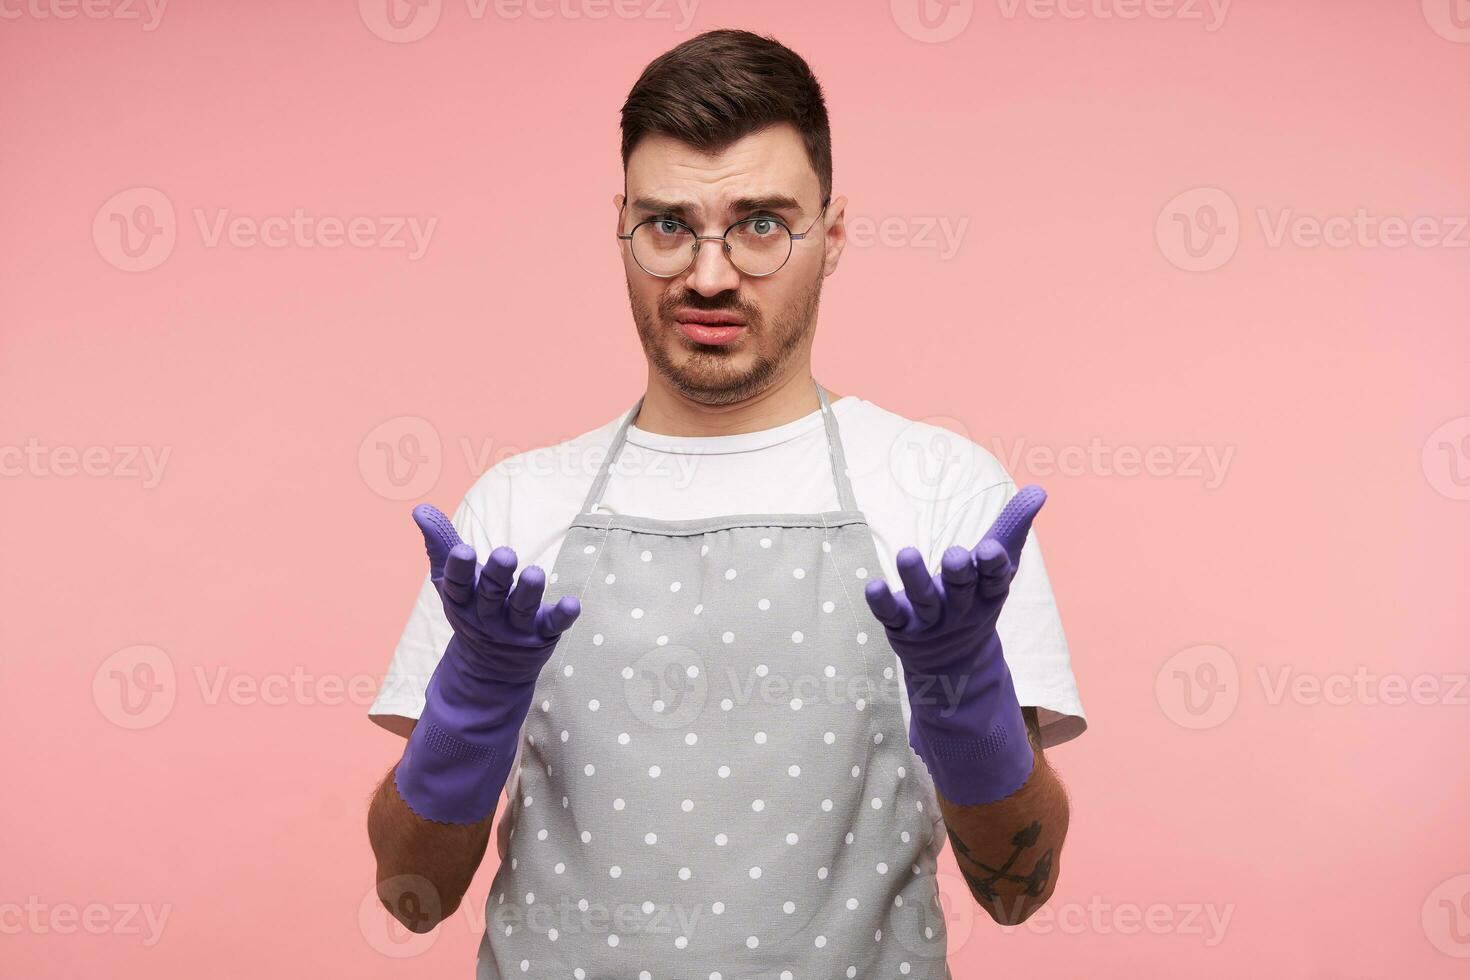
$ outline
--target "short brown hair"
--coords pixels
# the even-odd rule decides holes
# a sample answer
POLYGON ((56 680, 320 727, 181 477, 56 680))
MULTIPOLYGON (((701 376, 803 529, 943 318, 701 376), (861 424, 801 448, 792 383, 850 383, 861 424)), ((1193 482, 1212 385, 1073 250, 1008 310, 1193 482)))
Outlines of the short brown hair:
POLYGON ((650 63, 632 88, 621 111, 623 165, 625 170, 632 152, 643 137, 656 134, 676 139, 709 154, 719 153, 739 139, 772 125, 790 122, 801 135, 811 164, 818 177, 824 203, 830 198, 832 183, 831 137, 827 110, 821 86, 805 60, 780 42, 744 30, 724 29, 707 31, 671 49, 650 63))

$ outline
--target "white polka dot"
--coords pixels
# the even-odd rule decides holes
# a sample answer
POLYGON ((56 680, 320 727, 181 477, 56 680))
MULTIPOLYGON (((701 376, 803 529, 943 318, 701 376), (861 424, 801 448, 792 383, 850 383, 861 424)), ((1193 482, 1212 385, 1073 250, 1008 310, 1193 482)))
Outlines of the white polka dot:
POLYGON ((768 537, 764 537, 759 540, 760 547, 765 548, 770 548, 772 545, 772 540, 768 537))
POLYGON ((686 745, 695 745, 698 740, 697 734, 693 732, 686 733, 684 740, 686 745))
POLYGON ((823 735, 824 742, 829 745, 835 743, 835 733, 828 731, 823 735))
POLYGON ((824 676, 831 678, 835 677, 836 670, 834 665, 827 665, 824 669, 824 676))
POLYGON ((625 666, 621 672, 621 676, 626 680, 631 680, 635 675, 634 670, 629 666, 625 666))
POLYGON ((824 553, 831 553, 831 546, 830 542, 824 540, 821 546, 824 553))
POLYGON ((877 797, 873 797, 871 801, 871 805, 874 810, 881 809, 883 804, 881 799, 877 797))
POLYGON ((737 572, 734 568, 730 568, 725 571, 724 576, 726 580, 733 580, 737 576, 737 572))
POLYGON ((728 842, 728 836, 722 832, 715 835, 715 843, 719 846, 725 846, 728 842))
POLYGON ((614 865, 609 870, 609 876, 615 879, 621 877, 622 869, 618 866, 614 865))
POLYGON ((561 741, 565 743, 569 740, 569 732, 566 730, 561 730, 560 737, 561 741))
POLYGON ((618 735, 617 740, 620 745, 627 745, 630 741, 630 737, 628 733, 625 732, 618 735))
POLYGON ((721 765, 717 771, 720 778, 728 778, 731 773, 730 767, 726 765, 721 765))
POLYGON ((758 609, 765 611, 769 610, 771 605, 769 598, 762 598, 757 602, 758 609))
POLYGON ((652 556, 651 551, 645 550, 640 553, 640 559, 645 562, 652 561, 652 556))
POLYGON ((678 872, 678 877, 682 880, 689 880, 692 874, 691 869, 687 867, 681 867, 678 872))
POLYGON ((792 642, 798 644, 803 642, 804 636, 803 632, 798 630, 793 632, 791 636, 792 642))
POLYGON ((767 665, 763 664, 758 664, 755 670, 757 676, 763 677, 767 676, 769 669, 767 665))
POLYGON ((733 706, 733 701, 728 698, 721 699, 720 706, 723 711, 730 711, 733 706))
POLYGON ((657 765, 649 766, 648 775, 652 778, 658 778, 661 773, 661 768, 657 765))
POLYGON ((724 903, 720 901, 717 901, 712 904, 712 912, 717 915, 723 914, 725 907, 724 903))
POLYGON ((612 584, 615 582, 616 578, 615 574, 610 573, 606 575, 604 580, 605 584, 612 584))
POLYGON ((877 873, 882 874, 886 874, 888 870, 888 866, 885 862, 881 862, 876 865, 876 869, 877 873))
POLYGON ((623 798, 618 798, 613 801, 613 808, 617 811, 622 811, 625 807, 625 802, 623 798))
POLYGON ((793 764, 788 769, 788 775, 794 778, 799 777, 801 771, 798 765, 793 764))
POLYGON ((789 845, 795 845, 799 840, 798 835, 794 833, 788 833, 785 837, 786 843, 789 845))
POLYGON ((866 644, 868 637, 867 633, 865 631, 861 631, 857 634, 856 639, 859 644, 866 644))
POLYGON ((588 776, 594 775, 595 771, 595 767, 591 764, 584 765, 584 774, 588 776))
POLYGON ((855 571, 855 576, 858 578, 866 578, 868 575, 867 568, 859 566, 855 571))
POLYGON ((657 841, 657 834, 650 832, 646 834, 644 839, 646 844, 651 845, 655 844, 657 841))
POLYGON ((829 799, 824 799, 821 804, 822 811, 831 811, 833 807, 833 802, 829 799))
POLYGON ((675 581, 670 584, 670 592, 679 592, 682 586, 680 582, 675 581))
POLYGON ((564 862, 558 862, 554 867, 554 873, 559 875, 564 873, 566 866, 564 862))
POLYGON ((644 615, 644 609, 636 607, 632 609, 630 614, 633 619, 641 619, 644 615))
POLYGON ((591 554, 595 552, 596 548, 592 545, 588 545, 583 549, 585 554, 591 554))
POLYGON ((607 939, 607 942, 610 947, 615 947, 619 945, 620 939, 616 934, 610 934, 607 939))
POLYGON ((802 699, 798 697, 799 698, 792 698, 790 702, 790 708, 793 710, 800 710, 803 704, 802 699))
POLYGON ((758 744, 765 744, 767 740, 767 734, 763 731, 758 731, 754 733, 753 739, 758 744))
POLYGON ((695 605, 693 612, 694 615, 698 615, 702 613, 703 607, 702 603, 695 605))
POLYGON ((795 903, 788 901, 783 904, 783 911, 787 914, 792 914, 795 910, 795 903))
POLYGON ((709 545, 705 544, 701 546, 701 550, 700 552, 701 556, 707 555, 709 550, 709 545))
POLYGON ((589 710, 594 712, 598 710, 600 706, 600 702, 596 698, 589 700, 588 705, 589 710))
POLYGON ((587 843, 590 842, 592 836, 590 832, 586 831, 580 833, 580 838, 583 843, 587 843))
POLYGON ((855 910, 858 908, 859 904, 858 900, 854 898, 849 898, 846 903, 847 910, 855 910))
POLYGON ((749 868, 749 876, 753 879, 759 879, 762 873, 760 868, 758 866, 749 868))
POLYGON ((722 632, 722 642, 728 644, 733 642, 735 638, 733 632, 729 631, 722 632))
POLYGON ((667 644, 669 639, 668 635, 661 635, 656 638, 656 645, 663 646, 667 644))
POLYGON ((573 676, 574 669, 572 664, 568 664, 564 666, 563 671, 564 676, 569 677, 573 676))
POLYGON ((686 948, 688 941, 686 936, 679 936, 675 938, 674 944, 677 949, 682 949, 686 948))
POLYGON ((817 876, 820 880, 825 880, 828 876, 828 867, 822 867, 818 869, 817 876))
POLYGON ((822 607, 823 612, 828 613, 834 612, 835 604, 830 600, 822 603, 821 609, 822 607))
POLYGON ((694 806, 693 800, 686 799, 681 802, 681 810, 684 812, 691 812, 694 806))
POLYGON ((827 944, 827 940, 825 936, 820 935, 815 938, 815 946, 818 948, 824 948, 827 944))
POLYGON ((805 570, 801 568, 793 569, 793 576, 797 579, 803 579, 805 575, 805 570))
POLYGON ((883 733, 878 732, 873 735, 873 742, 876 744, 881 744, 883 740, 883 733))
POLYGON ((762 812, 765 806, 764 801, 760 799, 756 799, 752 801, 751 806, 752 810, 756 812, 762 812))
POLYGON ((599 646, 603 644, 604 640, 604 636, 600 633, 595 633, 592 638, 593 645, 599 646))
POLYGON ((758 937, 752 935, 746 938, 746 944, 749 949, 756 949, 759 945, 758 937))

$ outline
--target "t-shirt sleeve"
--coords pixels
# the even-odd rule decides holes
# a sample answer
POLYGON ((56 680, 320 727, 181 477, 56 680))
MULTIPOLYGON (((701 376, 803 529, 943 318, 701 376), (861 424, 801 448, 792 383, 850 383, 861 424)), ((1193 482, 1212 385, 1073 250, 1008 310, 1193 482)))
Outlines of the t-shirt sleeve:
MULTIPOLYGON (((1076 738, 1087 728, 1072 668, 1069 648, 1034 526, 1023 547, 1019 566, 996 626, 1020 704, 1037 708, 1043 746, 1048 747, 1076 738)), ((1018 490, 1009 476, 1005 475, 963 498, 935 541, 928 557, 929 567, 937 569, 944 550, 951 545, 974 547, 1018 490)), ((1044 507, 1036 523, 1045 522, 1044 507)))
MULTIPOLYGON (((418 719, 423 711, 427 684, 452 635, 452 629, 443 611, 440 597, 429 579, 426 559, 420 549, 419 560, 423 563, 424 576, 374 701, 368 711, 369 717, 382 726, 387 717, 418 719)), ((504 522, 504 509, 498 501, 497 488, 504 480, 493 469, 483 476, 461 502, 450 518, 461 538, 475 548, 478 560, 483 561, 496 542, 505 542, 503 529, 496 535, 497 526, 504 522)))

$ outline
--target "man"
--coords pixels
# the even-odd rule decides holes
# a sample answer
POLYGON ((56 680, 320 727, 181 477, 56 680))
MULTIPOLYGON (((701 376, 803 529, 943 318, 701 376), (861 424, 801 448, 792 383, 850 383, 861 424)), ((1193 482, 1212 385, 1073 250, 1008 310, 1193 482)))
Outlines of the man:
POLYGON ((409 739, 403 757, 380 785, 368 815, 381 901, 409 928, 425 932, 456 909, 486 849, 501 788, 507 798, 479 963, 479 977, 948 977, 935 865, 947 833, 974 896, 998 922, 1019 923, 1052 894, 1068 819, 1067 799, 1041 748, 1080 734, 1085 725, 1055 604, 1030 524, 1045 497, 1037 487, 1019 491, 993 456, 967 442, 965 458, 915 481, 945 433, 816 385, 809 366, 822 280, 836 271, 845 243, 845 198, 831 198, 831 140, 822 90, 803 59, 768 38, 722 29, 693 38, 648 65, 622 109, 625 192, 613 198, 633 317, 649 366, 646 391, 630 411, 562 445, 501 462, 474 485, 451 520, 426 505, 415 510, 431 567, 371 717, 409 739))

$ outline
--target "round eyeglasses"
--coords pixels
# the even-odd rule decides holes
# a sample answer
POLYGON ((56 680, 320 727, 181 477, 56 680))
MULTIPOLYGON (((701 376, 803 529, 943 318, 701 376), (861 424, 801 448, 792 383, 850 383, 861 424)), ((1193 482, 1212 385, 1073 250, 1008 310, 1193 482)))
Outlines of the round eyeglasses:
POLYGON ((688 224, 668 216, 649 218, 636 225, 629 234, 616 236, 621 240, 629 242, 635 262, 648 274, 660 278, 671 278, 681 275, 694 265, 702 241, 721 241, 727 257, 739 272, 749 277, 765 277, 775 274, 787 263, 794 249, 794 243, 807 238, 829 204, 825 200, 817 217, 805 233, 793 233, 783 221, 773 215, 759 215, 733 223, 722 236, 700 236, 688 224))

